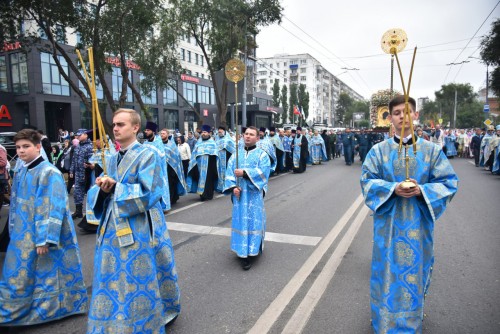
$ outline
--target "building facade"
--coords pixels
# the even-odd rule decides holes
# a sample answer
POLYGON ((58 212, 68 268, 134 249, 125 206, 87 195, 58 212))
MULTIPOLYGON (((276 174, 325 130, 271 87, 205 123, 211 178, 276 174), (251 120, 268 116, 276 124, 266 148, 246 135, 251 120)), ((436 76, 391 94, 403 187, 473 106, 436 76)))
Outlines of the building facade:
MULTIPOLYGON (((260 58, 257 65, 256 90, 272 95, 273 84, 277 81, 281 87, 286 84, 289 93, 291 84, 299 85, 304 84, 309 95, 309 113, 307 123, 322 123, 329 126, 333 126, 339 120, 335 120, 335 110, 337 101, 341 91, 346 93, 356 100, 363 100, 363 97, 326 69, 320 62, 310 55, 306 53, 293 55, 285 54, 279 54, 269 58, 260 58)), ((288 118, 287 122, 291 122, 288 118)))

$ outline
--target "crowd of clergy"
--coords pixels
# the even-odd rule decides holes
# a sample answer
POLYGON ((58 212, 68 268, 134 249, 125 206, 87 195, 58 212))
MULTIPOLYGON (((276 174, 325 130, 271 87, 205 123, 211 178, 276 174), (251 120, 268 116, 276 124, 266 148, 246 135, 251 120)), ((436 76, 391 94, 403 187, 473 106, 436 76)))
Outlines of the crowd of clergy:
MULTIPOLYGON (((70 213, 67 186, 58 167, 41 148, 41 136, 32 130, 21 130, 15 138, 19 159, 14 169, 9 220, 0 240, 0 251, 6 252, 0 285, 0 326, 33 325, 88 312, 88 333, 164 333, 167 325, 175 321, 181 310, 180 293, 173 249, 165 217, 181 196, 194 192, 201 201, 212 200, 216 192, 230 196, 232 204, 231 249, 239 259, 243 269, 248 270, 263 251, 266 226, 264 202, 270 177, 284 173, 304 173, 307 168, 344 156, 345 165, 352 165, 357 155, 362 164, 361 184, 366 203, 374 211, 375 229, 380 228, 380 236, 387 234, 388 224, 378 225, 377 221, 398 225, 404 207, 415 213, 409 226, 423 220, 435 221, 446 207, 446 198, 434 198, 440 192, 449 191, 448 198, 453 197, 458 181, 446 157, 475 158, 475 164, 499 174, 500 127, 470 130, 417 129, 414 135, 420 146, 413 182, 422 186, 406 190, 397 190, 401 177, 391 164, 383 164, 383 157, 393 157, 400 140, 409 145, 408 139, 365 130, 321 131, 310 129, 242 128, 238 135, 221 126, 216 129, 206 125, 183 136, 148 121, 142 130, 139 114, 129 109, 119 109, 113 115, 113 133, 116 143, 98 144, 90 154, 87 145, 93 132, 82 128, 75 133, 81 145, 76 147, 69 170, 76 174, 75 193, 76 212, 70 213), (83 279, 80 254, 73 219, 81 219, 78 225, 82 233, 96 233, 96 245, 92 291, 89 299, 83 279), (445 188, 421 173, 427 160, 444 165, 448 180, 445 188), (92 181, 85 183, 77 170, 87 171, 92 181), (389 175, 393 180, 381 180, 378 175, 389 175)), ((413 291, 412 281, 430 276, 433 259, 425 259, 422 268, 420 253, 392 266, 383 261, 387 250, 385 238, 375 236, 372 283, 388 273, 406 270, 407 291, 408 295, 417 294, 413 305, 398 305, 403 309, 417 309, 404 315, 419 322, 423 308, 423 290, 428 287, 418 284, 418 290, 413 291)), ((381 300, 372 303, 373 329, 386 328, 378 319, 387 320, 389 306, 392 292, 377 290, 381 300)), ((430 247, 419 233, 433 233, 415 228, 396 240, 393 249, 404 255, 411 251, 406 245, 417 244, 422 248, 430 247)), ((392 105, 391 116, 396 116, 400 102, 392 105)), ((431 168, 437 179, 442 171, 431 168)))

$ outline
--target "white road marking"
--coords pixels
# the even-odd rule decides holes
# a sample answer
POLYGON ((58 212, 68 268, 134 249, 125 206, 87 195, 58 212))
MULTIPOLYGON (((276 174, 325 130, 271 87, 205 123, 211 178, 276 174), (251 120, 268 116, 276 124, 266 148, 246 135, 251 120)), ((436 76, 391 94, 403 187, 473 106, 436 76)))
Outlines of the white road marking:
POLYGON ((171 211, 167 213, 167 216, 169 216, 175 213, 177 213, 191 208, 202 204, 206 202, 201 202, 194 203, 178 209, 174 210, 171 211))
POLYGON ((307 278, 333 243, 359 207, 363 202, 363 198, 361 194, 339 220, 306 261, 271 304, 267 308, 249 331, 248 334, 263 334, 268 332, 291 300, 296 294, 307 278))
MULTIPOLYGON (((219 227, 198 225, 181 223, 171 222, 167 222, 168 229, 172 231, 179 231, 184 232, 210 235, 231 236, 231 228, 223 227, 219 227)), ((322 237, 303 236, 299 235, 285 234, 280 233, 266 232, 265 235, 265 240, 272 242, 284 243, 301 245, 312 246, 316 246, 320 241, 322 237)))
POLYGON ((475 162, 471 161, 466 161, 473 165, 475 165, 475 162))
POLYGON ((363 206, 353 222, 328 261, 321 272, 316 279, 300 304, 295 311, 282 332, 282 334, 294 334, 301 333, 308 322, 311 315, 319 301, 322 297, 327 287, 334 275, 344 256, 351 244, 360 227, 370 211, 368 207, 363 206))

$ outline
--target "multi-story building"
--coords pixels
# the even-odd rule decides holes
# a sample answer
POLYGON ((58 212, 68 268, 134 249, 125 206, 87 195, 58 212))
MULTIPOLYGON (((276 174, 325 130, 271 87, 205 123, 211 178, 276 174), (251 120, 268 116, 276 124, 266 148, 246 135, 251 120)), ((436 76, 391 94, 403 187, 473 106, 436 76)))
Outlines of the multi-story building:
POLYGON ((333 126, 335 122, 335 113, 336 103, 341 92, 348 93, 354 100, 363 100, 363 97, 330 72, 317 60, 309 54, 297 54, 293 55, 285 54, 279 54, 272 57, 259 59, 257 67, 257 79, 256 90, 272 95, 273 84, 277 81, 281 87, 286 84, 289 93, 291 84, 299 85, 304 84, 309 95, 309 113, 307 121, 314 123, 321 123, 333 126))
MULTIPOLYGON (((80 128, 92 128, 91 115, 78 95, 60 73, 51 55, 35 45, 26 47, 16 40, 4 45, 0 52, 0 132, 17 131, 27 124, 33 125, 45 132, 53 142, 58 139, 58 128, 73 130, 80 128)), ((148 94, 141 94, 141 99, 149 109, 149 113, 160 128, 177 129, 183 132, 197 128, 199 122, 216 126, 221 122, 216 118, 217 112, 215 93, 204 56, 192 38, 182 38, 178 46, 179 58, 185 73, 171 82, 177 89, 158 87, 148 94)), ((255 96, 249 94, 248 99, 247 125, 260 125, 269 126, 276 111, 270 107, 272 98, 268 96, 255 96)), ((120 68, 120 59, 110 56, 105 59, 112 67, 111 72, 105 75, 105 80, 116 102, 121 94, 122 78, 120 68)), ((72 62, 77 63, 77 57, 72 50, 79 41, 79 34, 70 28, 60 27, 57 34, 59 43, 70 55, 72 62)), ((132 83, 137 84, 142 78, 140 67, 130 59, 126 64, 129 70, 129 76, 132 83)), ((111 108, 107 106, 102 87, 97 87, 97 97, 106 109, 106 119, 111 122, 111 108)), ((139 110, 140 106, 129 88, 127 92, 126 107, 139 110)), ((79 81, 62 56, 58 56, 62 66, 71 81, 79 81)), ((32 31, 37 32, 37 27, 26 27, 32 31)), ((44 43, 44 34, 40 30, 39 35, 44 43)), ((252 78, 248 84, 252 93, 252 78)), ((248 71, 253 74, 253 66, 248 71)), ((84 90, 80 83, 80 89, 84 90)))

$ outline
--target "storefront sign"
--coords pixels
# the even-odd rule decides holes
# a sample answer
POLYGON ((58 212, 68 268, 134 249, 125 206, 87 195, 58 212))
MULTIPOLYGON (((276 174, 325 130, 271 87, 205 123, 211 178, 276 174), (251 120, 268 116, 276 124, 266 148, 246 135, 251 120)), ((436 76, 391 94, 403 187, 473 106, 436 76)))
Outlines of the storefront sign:
POLYGON ((4 43, 3 50, 4 51, 11 51, 16 50, 21 48, 21 43, 19 42, 15 42, 13 43, 4 43))
POLYGON ((11 123, 12 118, 8 109, 6 105, 1 105, 0 110, 0 126, 12 126, 12 121, 11 123))
POLYGON ((186 81, 195 83, 199 83, 199 78, 193 77, 185 74, 181 74, 181 79, 182 81, 186 81))
MULTIPOLYGON (((105 62, 120 68, 121 65, 121 62, 119 58, 120 57, 108 57, 104 60, 107 61, 105 62)), ((140 66, 132 61, 130 60, 126 60, 126 67, 130 69, 139 70, 140 70, 140 66)))

